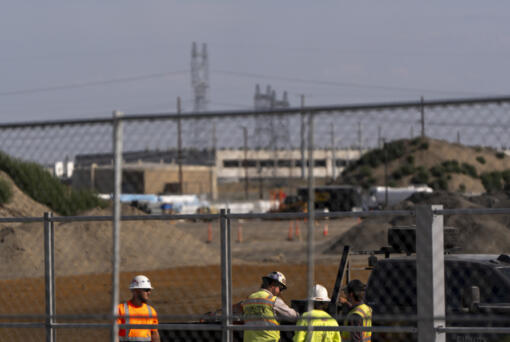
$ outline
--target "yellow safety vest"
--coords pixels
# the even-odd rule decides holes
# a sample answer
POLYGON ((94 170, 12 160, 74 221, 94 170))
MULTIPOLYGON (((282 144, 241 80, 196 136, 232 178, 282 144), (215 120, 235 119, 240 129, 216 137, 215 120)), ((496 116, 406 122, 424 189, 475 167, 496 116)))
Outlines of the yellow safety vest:
MULTIPOLYGON (((363 323, 363 327, 372 327, 372 309, 368 305, 364 304, 360 304, 352 309, 348 314, 346 320, 345 318, 344 325, 346 326, 348 325, 349 317, 352 315, 358 315, 362 317, 363 323)), ((372 335, 371 331, 362 331, 362 342, 371 342, 371 335, 372 335)), ((350 331, 345 331, 341 333, 343 340, 350 341, 350 331)))
MULTIPOLYGON (((304 314, 303 314, 302 318, 297 322, 297 326, 308 326, 309 321, 311 326, 333 326, 338 327, 337 321, 331 317, 328 313, 322 310, 313 310, 304 314), (313 319, 308 319, 311 317, 313 319)), ((313 331, 311 334, 312 336, 310 340, 312 342, 341 342, 341 337, 339 331, 313 331)), ((294 335, 293 342, 302 342, 307 341, 307 331, 296 331, 294 335)))
MULTIPOLYGON (((279 324, 274 313, 274 304, 277 297, 265 290, 262 289, 252 294, 242 303, 243 313, 245 316, 245 323, 267 326, 278 326, 279 324)), ((279 341, 280 337, 280 332, 277 330, 245 330, 243 336, 245 342, 262 342, 279 341)))

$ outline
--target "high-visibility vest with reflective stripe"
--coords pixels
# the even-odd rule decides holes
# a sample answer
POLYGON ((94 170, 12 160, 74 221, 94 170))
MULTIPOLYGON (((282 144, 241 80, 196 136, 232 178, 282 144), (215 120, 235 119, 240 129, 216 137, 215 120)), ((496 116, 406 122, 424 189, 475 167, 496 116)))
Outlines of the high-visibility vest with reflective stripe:
MULTIPOLYGON (((129 304, 132 302, 128 302, 119 304, 118 309, 119 318, 118 324, 158 324, 156 311, 150 305, 143 303, 141 307, 137 308, 129 304)), ((129 328, 125 329, 119 329, 119 341, 151 341, 151 329, 138 329, 129 328)))
MULTIPOLYGON (((254 324, 266 326, 278 326, 279 324, 274 313, 274 306, 277 297, 265 290, 262 289, 252 294, 242 303, 244 318, 245 322, 249 324, 254 324)), ((243 336, 245 342, 258 342, 279 341, 280 337, 280 332, 276 330, 245 330, 243 336)))
MULTIPOLYGON (((326 312, 322 310, 313 309, 312 311, 304 313, 297 323, 297 326, 306 326, 311 325, 315 327, 322 327, 327 326, 334 327, 338 327, 338 322, 333 318, 326 312)), ((308 341, 308 331, 303 330, 295 331, 293 342, 303 342, 307 341, 312 342, 341 342, 342 340, 339 332, 334 330, 328 331, 315 331, 311 332, 311 337, 308 341)))
MULTIPOLYGON (((363 327, 372 327, 372 309, 368 305, 364 304, 360 304, 352 309, 348 314, 343 324, 347 327, 350 316, 354 315, 358 315, 362 317, 363 323, 363 327)), ((362 331, 362 342, 371 342, 371 331, 362 331)), ((345 330, 342 334, 342 338, 346 341, 350 341, 350 332, 345 330)))

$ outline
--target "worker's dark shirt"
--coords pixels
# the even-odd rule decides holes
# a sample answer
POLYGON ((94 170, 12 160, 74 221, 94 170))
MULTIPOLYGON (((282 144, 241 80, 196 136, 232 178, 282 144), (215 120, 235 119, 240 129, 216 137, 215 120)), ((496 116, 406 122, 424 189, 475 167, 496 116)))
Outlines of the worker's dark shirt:
MULTIPOLYGON (((360 315, 356 314, 354 314, 349 316, 348 321, 348 325, 351 326, 358 326, 363 327, 363 319, 360 315)), ((361 342, 362 340, 362 331, 351 331, 350 334, 350 341, 346 341, 349 342, 361 342)))

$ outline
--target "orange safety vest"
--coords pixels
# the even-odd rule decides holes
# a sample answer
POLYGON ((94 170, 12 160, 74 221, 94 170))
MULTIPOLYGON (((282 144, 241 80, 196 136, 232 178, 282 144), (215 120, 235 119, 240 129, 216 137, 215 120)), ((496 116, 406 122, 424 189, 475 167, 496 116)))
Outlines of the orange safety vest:
MULTIPOLYGON (((133 305, 131 301, 127 301, 129 302, 118 304, 118 313, 119 317, 117 320, 117 324, 158 324, 157 312, 153 307, 145 303, 138 307, 133 305)), ((119 329, 119 341, 151 341, 151 331, 157 332, 157 329, 137 329, 130 328, 126 329, 119 329)))

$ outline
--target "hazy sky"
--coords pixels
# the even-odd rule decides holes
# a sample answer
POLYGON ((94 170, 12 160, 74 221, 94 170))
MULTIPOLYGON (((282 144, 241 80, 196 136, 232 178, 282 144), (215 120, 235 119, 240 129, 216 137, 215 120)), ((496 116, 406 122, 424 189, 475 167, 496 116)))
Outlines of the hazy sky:
POLYGON ((509 94, 510 46, 510 1, 359 1, 243 0, 119 1, 9 0, 2 3, 0 15, 0 122, 97 117, 107 117, 116 109, 129 113, 175 112, 177 95, 182 97, 184 111, 191 111, 193 95, 190 81, 191 43, 208 43, 210 77, 209 110, 252 109, 255 84, 272 85, 280 97, 283 90, 288 90, 291 105, 299 106, 299 94, 305 94, 307 105, 323 105, 419 99, 422 95, 429 99, 509 94))

